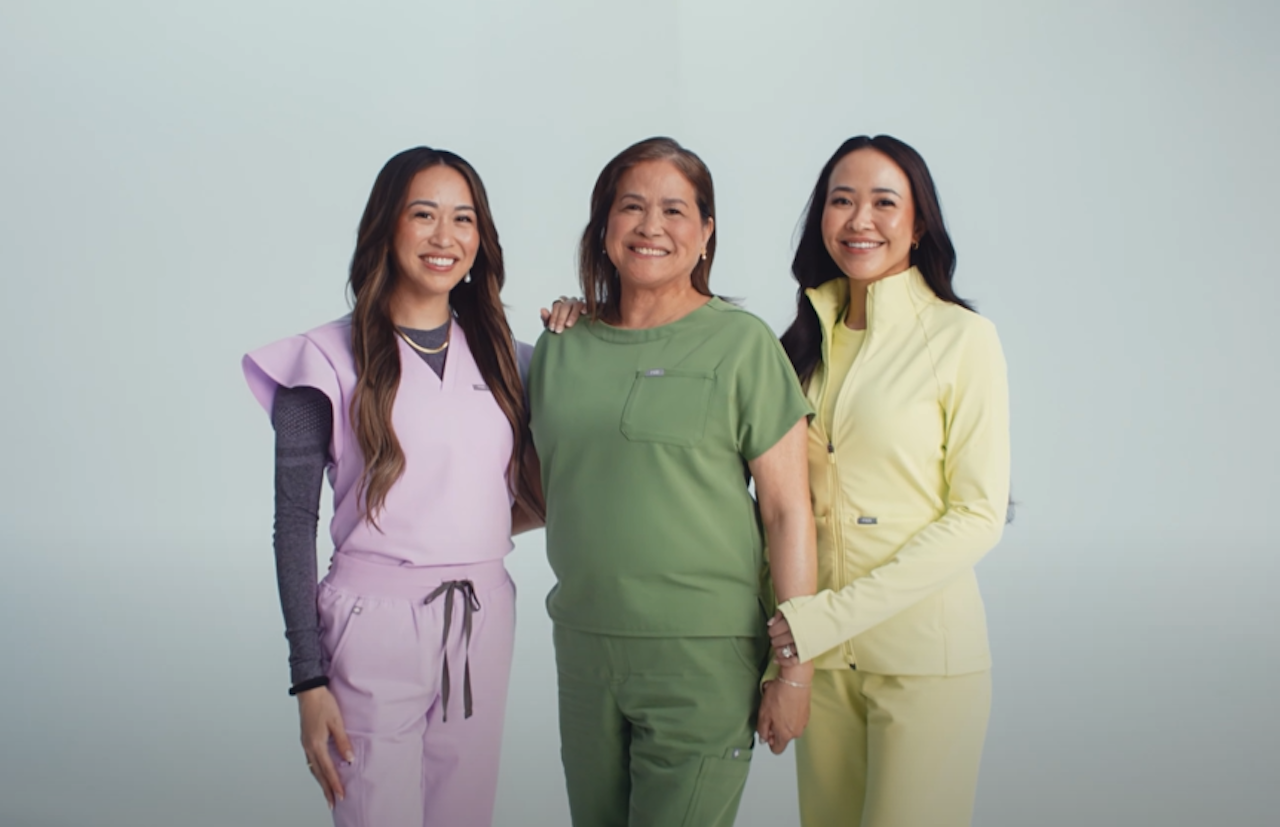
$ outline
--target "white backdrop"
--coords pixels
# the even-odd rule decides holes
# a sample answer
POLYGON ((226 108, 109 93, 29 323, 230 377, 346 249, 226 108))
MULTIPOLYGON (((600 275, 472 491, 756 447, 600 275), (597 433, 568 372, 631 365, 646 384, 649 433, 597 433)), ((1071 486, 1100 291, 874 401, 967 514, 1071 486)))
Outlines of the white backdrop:
MULTIPOLYGON (((324 825, 328 814, 303 765, 271 567, 271 428, 240 378, 242 352, 345 313, 344 281, 357 221, 376 172, 393 153, 418 143, 454 149, 475 163, 489 189, 508 262, 510 318, 521 339, 537 338, 539 305, 575 288, 574 249, 596 173, 612 155, 636 139, 668 133, 701 154, 717 178, 719 248, 712 288, 745 301, 780 332, 795 309, 789 267, 794 229, 820 166, 844 137, 884 131, 914 144, 931 164, 959 253, 958 290, 998 323, 1012 372, 1017 521, 980 568, 994 638, 996 692, 976 825, 1275 824, 1280 638, 1275 592, 1280 536, 1271 507, 1280 487, 1277 393, 1276 189, 1280 189, 1280 12, 1274 2, 729 2, 725 0, 290 3, 273 0, 70 2, 7 0, 0 9, 0 215, 4 460, 0 536, 7 571, 0 588, 0 825, 324 825)), ((540 532, 522 537, 509 563, 520 588, 520 624, 498 810, 499 825, 566 825, 545 593, 551 585, 540 532)), ((795 824, 793 761, 758 750, 738 825, 795 824)))

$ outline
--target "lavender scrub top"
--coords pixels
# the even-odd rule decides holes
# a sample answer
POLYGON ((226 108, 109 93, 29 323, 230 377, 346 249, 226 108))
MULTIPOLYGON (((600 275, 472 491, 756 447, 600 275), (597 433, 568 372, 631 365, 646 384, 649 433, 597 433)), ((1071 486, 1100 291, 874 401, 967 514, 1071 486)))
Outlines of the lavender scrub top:
POLYGON ((350 554, 387 563, 416 566, 472 564, 500 559, 511 551, 511 494, 506 476, 513 443, 511 427, 480 374, 460 325, 453 321, 448 357, 440 377, 399 336, 401 379, 392 409, 392 424, 405 455, 405 472, 389 491, 376 529, 363 519, 355 490, 365 462, 350 422, 349 405, 356 384, 349 315, 300 335, 288 337, 245 355, 241 366, 254 397, 270 415, 277 388, 313 387, 322 392, 332 405, 333 421, 327 476, 333 491, 334 514, 329 527, 335 554, 350 554))

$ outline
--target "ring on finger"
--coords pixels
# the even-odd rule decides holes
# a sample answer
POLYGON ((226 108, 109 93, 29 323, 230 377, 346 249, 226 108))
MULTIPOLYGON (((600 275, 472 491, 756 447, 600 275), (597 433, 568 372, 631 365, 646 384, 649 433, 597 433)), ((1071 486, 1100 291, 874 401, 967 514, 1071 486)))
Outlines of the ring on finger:
POLYGON ((780 651, 780 653, 784 659, 790 659, 792 656, 792 650, 790 646, 786 644, 780 651))

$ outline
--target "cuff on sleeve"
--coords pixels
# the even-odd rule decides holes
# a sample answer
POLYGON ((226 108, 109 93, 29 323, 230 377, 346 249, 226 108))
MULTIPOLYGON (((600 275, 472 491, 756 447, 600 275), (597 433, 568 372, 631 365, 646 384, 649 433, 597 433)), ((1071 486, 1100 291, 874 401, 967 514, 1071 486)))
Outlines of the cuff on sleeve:
POLYGON ((816 594, 792 598, 780 604, 777 609, 785 617, 795 642, 797 655, 802 663, 808 662, 827 649, 818 648, 812 644, 814 613, 805 611, 805 607, 811 605, 816 600, 816 594))
POLYGON ((311 689, 328 686, 329 680, 327 676, 321 676, 299 682, 292 686, 287 693, 291 696, 295 696, 311 689))

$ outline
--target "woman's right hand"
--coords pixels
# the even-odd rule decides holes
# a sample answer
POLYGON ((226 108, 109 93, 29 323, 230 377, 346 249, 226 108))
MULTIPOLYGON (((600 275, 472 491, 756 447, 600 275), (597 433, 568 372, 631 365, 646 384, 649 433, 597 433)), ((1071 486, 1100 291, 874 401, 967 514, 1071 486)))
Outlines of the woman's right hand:
POLYGON ((757 730, 761 740, 776 754, 784 752, 788 743, 801 735, 807 726, 810 712, 810 689, 808 683, 797 685, 783 681, 773 680, 765 683, 758 717, 757 730))
POLYGON ((343 800, 344 792, 328 747, 331 738, 337 752, 345 758, 348 763, 354 762, 355 755, 346 733, 336 700, 327 687, 318 687, 297 693, 301 723, 301 739, 309 770, 320 786, 330 809, 334 808, 335 800, 343 800))
POLYGON ((540 314, 544 324, 544 328, 554 333, 561 333, 567 327, 572 327, 579 317, 586 313, 586 304, 583 299, 562 296, 553 303, 551 310, 541 309, 540 314))

